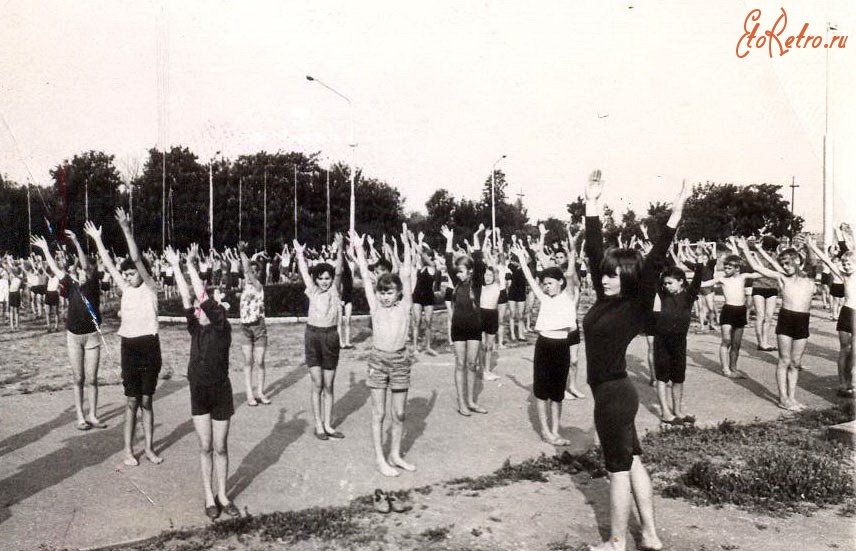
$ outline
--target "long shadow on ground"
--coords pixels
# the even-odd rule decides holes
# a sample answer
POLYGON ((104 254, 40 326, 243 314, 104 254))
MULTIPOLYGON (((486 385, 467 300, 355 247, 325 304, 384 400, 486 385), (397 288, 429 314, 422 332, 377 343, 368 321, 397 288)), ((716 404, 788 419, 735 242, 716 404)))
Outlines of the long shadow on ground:
POLYGON ((742 387, 760 398, 774 403, 778 403, 778 397, 770 391, 762 384, 748 377, 741 379, 728 379, 722 376, 722 372, 718 357, 714 359, 709 358, 702 352, 688 350, 687 353, 688 358, 700 367, 705 369, 721 377, 726 381, 730 381, 734 384, 742 387))
POLYGON ((301 410, 294 414, 289 422, 285 420, 286 408, 281 408, 277 421, 269 434, 248 452, 228 482, 229 493, 234 497, 239 495, 250 486, 254 479, 270 467, 278 462, 286 448, 306 432, 308 424, 306 420, 300 418, 306 411, 301 410))
MULTIPOLYGON (((0 486, 3 490, 3 501, 0 510, 0 525, 12 516, 9 507, 49 488, 76 474, 86 468, 100 464, 123 449, 123 424, 118 424, 106 430, 91 430, 64 440, 65 445, 48 454, 20 467, 17 473, 0 481, 0 486)), ((154 399, 159 400, 186 387, 186 382, 166 381, 159 388, 154 399)))
POLYGON ((436 390, 432 390, 430 399, 422 398, 415 398, 408 400, 404 434, 402 438, 401 451, 403 455, 407 453, 415 442, 424 432, 427 427, 427 419, 436 404, 438 393, 436 390))

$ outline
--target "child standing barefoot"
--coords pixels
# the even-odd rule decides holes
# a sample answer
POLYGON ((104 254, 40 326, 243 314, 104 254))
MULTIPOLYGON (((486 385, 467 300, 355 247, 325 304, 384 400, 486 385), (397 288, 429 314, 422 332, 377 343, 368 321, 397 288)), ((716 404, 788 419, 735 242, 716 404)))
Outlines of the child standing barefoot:
MULTIPOLYGON (((352 231, 351 241, 356 250, 357 262, 366 285, 366 297, 370 308, 373 332, 373 348, 369 358, 367 384, 371 390, 372 404, 371 432, 377 467, 383 476, 394 477, 399 475, 398 467, 407 471, 415 471, 417 467, 401 458, 401 444, 407 397, 410 386, 411 361, 406 349, 406 343, 412 303, 410 269, 400 270, 400 276, 393 274, 384 274, 375 281, 368 275, 368 265, 363 248, 363 237, 352 231), (388 459, 384 456, 383 443, 383 422, 386 415, 386 407, 388 394, 391 402, 392 416, 390 451, 388 459)), ((408 267, 412 259, 406 225, 404 225, 402 236, 404 260, 403 265, 408 267)))
POLYGON ((121 272, 116 268, 101 238, 101 229, 88 220, 83 228, 96 244, 100 258, 121 290, 121 324, 117 333, 121 338, 121 366, 123 386, 127 402, 125 411, 124 436, 125 466, 139 465, 133 449, 138 409, 142 409, 142 423, 145 440, 144 454, 152 464, 160 464, 164 460, 153 451, 153 430, 154 426, 153 397, 162 363, 160 344, 158 334, 157 303, 157 283, 150 274, 139 252, 130 228, 130 219, 122 208, 116 208, 116 217, 125 236, 129 251, 129 258, 124 260, 120 266, 121 272))
POLYGON ((306 361, 312 381, 311 402, 315 423, 315 437, 322 440, 345 438, 343 434, 332 427, 332 412, 335 376, 339 358, 340 342, 338 331, 338 324, 343 255, 342 236, 337 233, 334 245, 337 250, 336 263, 335 267, 327 263, 321 263, 314 266, 311 275, 304 255, 305 247, 294 239, 295 254, 301 276, 306 287, 305 293, 309 299, 308 319, 305 331, 305 347, 306 361))

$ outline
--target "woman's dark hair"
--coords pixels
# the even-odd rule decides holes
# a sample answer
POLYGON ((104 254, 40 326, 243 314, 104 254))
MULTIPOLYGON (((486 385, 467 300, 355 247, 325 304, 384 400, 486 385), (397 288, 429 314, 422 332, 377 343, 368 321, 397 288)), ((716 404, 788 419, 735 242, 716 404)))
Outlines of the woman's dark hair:
POLYGON ((473 270, 474 266, 474 260, 469 256, 464 255, 460 257, 455 260, 454 264, 456 268, 461 265, 464 265, 468 270, 473 270))
POLYGON ((332 279, 335 277, 335 268, 331 264, 324 262, 312 266, 311 273, 312 279, 314 280, 320 277, 323 273, 328 273, 332 279))
POLYGON ((686 286, 687 284, 686 275, 683 270, 675 266, 669 266, 664 269, 661 273, 660 280, 661 288, 666 278, 671 278, 681 282, 686 286))
POLYGON ((642 267, 642 254, 637 250, 633 249, 613 247, 605 251, 603 259, 601 263, 601 274, 611 277, 615 274, 619 275, 621 287, 620 296, 627 298, 634 298, 638 293, 642 267))
POLYGON ((375 287, 377 292, 381 292, 390 290, 394 290, 400 293, 403 289, 403 284, 398 274, 386 273, 378 277, 375 287))
POLYGON ((562 291, 566 288, 567 284, 564 274, 561 269, 555 266, 550 266, 541 271, 538 275, 539 280, 543 281, 546 278, 554 279, 560 282, 562 291))

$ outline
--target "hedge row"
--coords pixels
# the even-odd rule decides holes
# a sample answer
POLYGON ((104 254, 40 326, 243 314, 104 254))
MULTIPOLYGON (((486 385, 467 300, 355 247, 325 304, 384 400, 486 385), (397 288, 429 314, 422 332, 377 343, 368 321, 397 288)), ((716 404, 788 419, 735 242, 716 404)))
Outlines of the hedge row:
MULTIPOLYGON (((308 310, 308 299, 304 293, 305 287, 302 281, 265 285, 265 317, 284 317, 305 316, 308 310)), ((159 302, 159 314, 163 316, 175 316, 180 317, 184 315, 181 298, 166 299, 159 302)), ((363 287, 355 286, 353 290, 353 314, 367 314, 369 310, 363 287)), ((234 290, 228 290, 224 300, 230 304, 229 318, 239 318, 240 293, 234 290)), ((438 299, 436 304, 442 304, 442 300, 438 299)))

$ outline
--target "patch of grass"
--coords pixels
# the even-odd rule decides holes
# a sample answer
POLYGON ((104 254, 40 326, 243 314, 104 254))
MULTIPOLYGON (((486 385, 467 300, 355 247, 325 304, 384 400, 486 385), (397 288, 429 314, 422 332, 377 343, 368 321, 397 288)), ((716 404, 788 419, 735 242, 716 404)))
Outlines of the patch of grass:
POLYGON ((856 496, 856 488, 850 472, 853 466, 851 449, 844 444, 829 440, 824 435, 827 426, 852 419, 853 409, 851 405, 807 412, 788 418, 774 421, 739 424, 727 420, 712 428, 686 428, 682 430, 647 434, 643 446, 652 474, 667 497, 683 497, 700 504, 733 504, 755 511, 777 514, 796 512, 808 514, 816 508, 851 502, 856 496))

